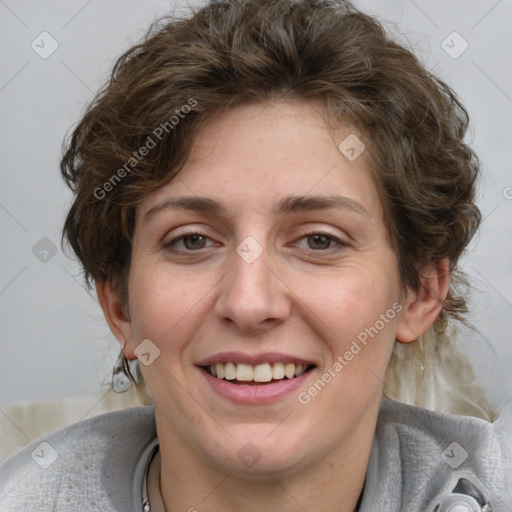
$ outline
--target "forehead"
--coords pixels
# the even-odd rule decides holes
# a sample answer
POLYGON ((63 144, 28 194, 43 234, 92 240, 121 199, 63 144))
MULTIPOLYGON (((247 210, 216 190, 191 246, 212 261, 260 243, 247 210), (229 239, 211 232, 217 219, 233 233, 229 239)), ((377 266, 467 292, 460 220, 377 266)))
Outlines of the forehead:
POLYGON ((187 161, 177 176, 169 183, 146 197, 138 213, 142 217, 160 202, 176 196, 213 196, 235 214, 249 209, 278 211, 283 205, 283 198, 294 196, 338 196, 359 204, 373 217, 381 217, 382 211, 379 196, 369 168, 369 160, 364 148, 363 137, 347 125, 334 132, 330 129, 321 102, 292 101, 288 102, 240 105, 214 115, 198 129, 187 161))

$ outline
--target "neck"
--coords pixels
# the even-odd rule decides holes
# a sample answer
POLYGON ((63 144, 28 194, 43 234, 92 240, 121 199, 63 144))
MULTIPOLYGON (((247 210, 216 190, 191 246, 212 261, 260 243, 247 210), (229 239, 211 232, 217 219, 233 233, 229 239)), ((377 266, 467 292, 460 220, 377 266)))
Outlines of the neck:
POLYGON ((162 456, 161 475, 161 490, 166 512, 224 512, 242 510, 249 512, 259 512, 263 510, 270 512, 301 512, 307 511, 324 512, 335 510, 342 512, 354 512, 363 489, 378 410, 371 409, 343 443, 320 454, 316 454, 316 460, 300 463, 298 468, 276 471, 262 471, 246 476, 228 470, 222 471, 200 460, 182 444, 173 446, 165 441, 173 438, 159 431, 160 447, 162 456), (175 461, 180 461, 178 468, 175 461))

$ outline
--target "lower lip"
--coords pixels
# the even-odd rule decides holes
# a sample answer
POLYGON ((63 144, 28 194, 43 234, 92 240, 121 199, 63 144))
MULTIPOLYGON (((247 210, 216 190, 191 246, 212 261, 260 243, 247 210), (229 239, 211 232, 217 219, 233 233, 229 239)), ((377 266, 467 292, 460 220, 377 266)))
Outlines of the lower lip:
POLYGON ((229 400, 238 404, 255 405, 273 403, 295 392, 310 376, 314 370, 310 370, 297 377, 290 379, 285 379, 272 383, 251 385, 235 384, 224 379, 220 379, 211 375, 200 367, 200 371, 210 386, 216 393, 229 400))

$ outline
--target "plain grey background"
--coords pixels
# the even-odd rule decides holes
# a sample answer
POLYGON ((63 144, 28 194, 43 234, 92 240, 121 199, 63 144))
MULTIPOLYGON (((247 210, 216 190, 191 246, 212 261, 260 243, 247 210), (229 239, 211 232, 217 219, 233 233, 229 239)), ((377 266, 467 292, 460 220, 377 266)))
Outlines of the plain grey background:
MULTIPOLYGON (((0 280, 0 408, 9 402, 21 400, 45 400, 95 392, 108 380, 119 349, 105 322, 95 296, 86 293, 78 264, 63 254, 60 245, 61 226, 72 195, 60 179, 59 163, 62 140, 108 75, 117 57, 143 35, 153 19, 177 9, 175 2, 159 0, 47 0, 0 0, 0 42, 2 50, 0 72, 0 225, 2 234, 0 280)), ((457 91, 472 118, 470 139, 482 160, 484 172, 479 201, 484 219, 480 234, 463 263, 474 284, 472 319, 479 332, 465 335, 465 347, 475 364, 479 376, 493 403, 502 406, 512 399, 512 177, 512 70, 510 59, 512 44, 512 1, 504 0, 429 1, 425 0, 355 0, 356 6, 385 20, 392 31, 400 31, 424 63, 457 91)))

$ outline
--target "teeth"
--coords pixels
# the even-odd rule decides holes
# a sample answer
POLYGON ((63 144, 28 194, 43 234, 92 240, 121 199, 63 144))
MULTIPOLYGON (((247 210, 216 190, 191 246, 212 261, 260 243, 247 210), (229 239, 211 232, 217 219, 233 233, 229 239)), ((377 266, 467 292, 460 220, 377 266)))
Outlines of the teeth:
POLYGON ((218 363, 208 367, 209 372, 214 376, 220 379, 235 380, 242 382, 269 382, 273 380, 283 380, 285 377, 289 379, 302 375, 308 367, 304 365, 296 365, 292 363, 284 363, 280 362, 272 364, 266 363, 254 366, 242 363, 238 364, 231 362, 226 363, 218 363))
POLYGON ((273 372, 270 364, 266 363, 265 364, 261 364, 254 367, 253 376, 253 380, 256 382, 270 382, 273 377, 273 372))
POLYGON ((286 377, 290 379, 294 377, 295 375, 295 366, 293 363, 289 363, 285 365, 285 373, 286 377))
MULTIPOLYGON (((239 363, 236 367, 236 380, 241 381, 252 381, 253 379, 253 368, 251 365, 239 363)), ((230 364, 229 362, 226 366, 230 364)))
POLYGON ((237 379, 237 370, 234 364, 230 362, 224 366, 224 378, 228 380, 235 380, 236 377, 237 379))
POLYGON ((285 367, 283 363, 275 363, 272 370, 272 375, 273 379, 283 379, 285 375, 285 367))

